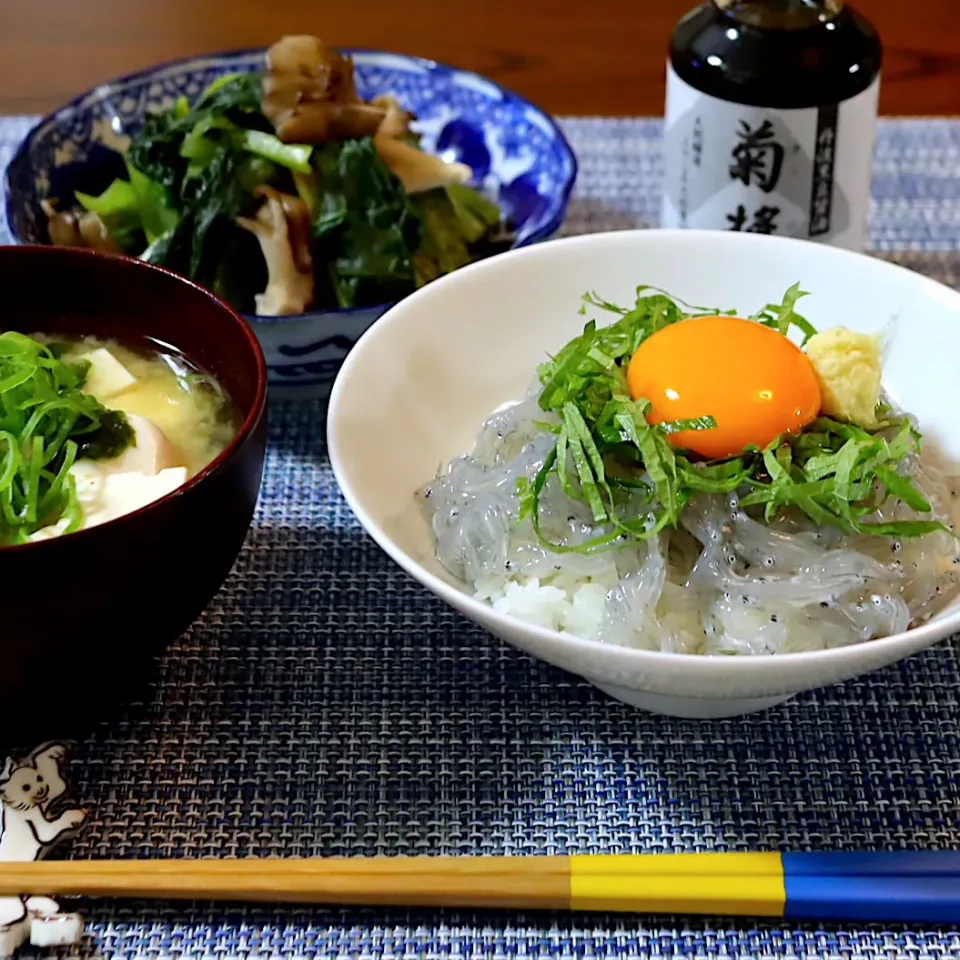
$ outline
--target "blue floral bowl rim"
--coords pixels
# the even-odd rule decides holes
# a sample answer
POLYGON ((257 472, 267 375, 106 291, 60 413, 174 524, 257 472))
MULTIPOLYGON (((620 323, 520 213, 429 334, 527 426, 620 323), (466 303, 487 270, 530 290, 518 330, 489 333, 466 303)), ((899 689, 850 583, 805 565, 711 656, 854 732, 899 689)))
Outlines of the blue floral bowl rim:
MULTIPOLYGON (((569 160, 570 172, 559 195, 559 207, 555 216, 523 241, 516 249, 547 239, 559 229, 566 215, 569 200, 579 172, 579 166, 575 152, 556 120, 548 113, 525 97, 487 77, 474 71, 457 67, 425 57, 364 47, 341 46, 333 48, 348 55, 368 55, 390 57, 432 71, 448 74, 460 74, 474 77, 496 89, 507 99, 518 103, 541 117, 553 133, 569 160)), ((145 80, 156 72, 202 60, 236 59, 265 54, 268 47, 250 47, 206 53, 201 53, 175 58, 108 79, 88 89, 40 118, 25 135, 8 164, 5 174, 5 208, 8 230, 16 244, 25 242, 15 233, 12 223, 13 197, 10 182, 10 170, 19 162, 23 162, 40 130, 58 118, 61 114, 80 108, 89 97, 104 90, 138 80, 145 80)), ((323 316, 348 316, 371 312, 384 312, 400 301, 390 302, 362 307, 310 311, 289 315, 267 315, 241 314, 253 323, 281 325, 323 316)))

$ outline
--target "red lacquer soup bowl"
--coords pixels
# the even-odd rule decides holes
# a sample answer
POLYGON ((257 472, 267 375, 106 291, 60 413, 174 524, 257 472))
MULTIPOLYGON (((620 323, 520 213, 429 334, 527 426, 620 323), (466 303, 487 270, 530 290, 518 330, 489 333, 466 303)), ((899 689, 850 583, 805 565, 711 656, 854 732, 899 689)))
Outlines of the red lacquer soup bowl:
POLYGON ((266 440, 266 371, 259 343, 244 320, 210 293, 180 277, 137 260, 76 249, 34 246, 0 246, 0 329, 73 338, 89 336, 110 339, 135 348, 160 344, 214 377, 233 403, 237 428, 233 440, 214 461, 173 492, 143 508, 97 526, 50 540, 0 548, 0 698, 5 742, 74 734, 105 708, 139 695, 137 682, 155 656, 182 633, 207 607, 234 565, 250 525, 261 484, 266 440))

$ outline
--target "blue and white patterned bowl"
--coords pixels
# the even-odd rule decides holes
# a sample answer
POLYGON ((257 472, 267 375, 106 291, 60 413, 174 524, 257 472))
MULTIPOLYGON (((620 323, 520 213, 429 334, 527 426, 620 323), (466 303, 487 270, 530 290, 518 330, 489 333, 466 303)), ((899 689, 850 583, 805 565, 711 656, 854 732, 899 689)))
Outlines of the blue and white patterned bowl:
MULTIPOLYGON (((497 198, 517 230, 514 246, 524 246, 550 237, 562 223, 577 171, 574 153, 554 120, 524 99, 479 75, 415 57, 376 51, 346 49, 355 58, 357 86, 362 97, 390 92, 417 117, 425 148, 472 167, 476 183, 497 198)), ((20 243, 42 243, 48 240, 40 201, 50 195, 72 204, 74 189, 98 193, 122 170, 116 150, 124 148, 148 112, 169 107, 182 94, 193 100, 214 78, 225 73, 261 70, 264 50, 244 50, 174 61, 102 84, 43 119, 24 140, 7 171, 7 217, 13 237, 20 243)), ((326 396, 345 355, 356 341, 392 304, 373 307, 308 313, 282 317, 250 317, 267 358, 272 396, 298 398, 326 396)))

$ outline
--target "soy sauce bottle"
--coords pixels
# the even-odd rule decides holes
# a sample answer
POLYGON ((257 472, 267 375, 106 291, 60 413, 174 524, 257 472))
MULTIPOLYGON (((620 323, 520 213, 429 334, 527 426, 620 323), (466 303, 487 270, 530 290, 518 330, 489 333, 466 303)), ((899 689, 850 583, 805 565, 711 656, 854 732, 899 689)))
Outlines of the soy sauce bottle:
POLYGON ((882 58, 881 42, 870 22, 838 0, 712 0, 691 11, 676 25, 670 49, 665 132, 664 227, 733 230, 807 238, 851 249, 862 249, 866 244, 871 172, 882 58))

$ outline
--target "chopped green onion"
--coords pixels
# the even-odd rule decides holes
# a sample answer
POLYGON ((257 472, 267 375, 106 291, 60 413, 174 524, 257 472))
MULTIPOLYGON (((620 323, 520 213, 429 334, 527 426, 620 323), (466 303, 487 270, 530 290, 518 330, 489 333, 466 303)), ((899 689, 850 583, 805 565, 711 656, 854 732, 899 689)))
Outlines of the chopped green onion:
POLYGON ((73 530, 81 526, 83 518, 70 470, 79 456, 117 456, 133 441, 133 431, 123 414, 105 409, 94 397, 82 391, 82 370, 58 356, 53 348, 18 332, 0 332, 0 546, 24 543, 36 531, 66 517, 73 530))

